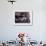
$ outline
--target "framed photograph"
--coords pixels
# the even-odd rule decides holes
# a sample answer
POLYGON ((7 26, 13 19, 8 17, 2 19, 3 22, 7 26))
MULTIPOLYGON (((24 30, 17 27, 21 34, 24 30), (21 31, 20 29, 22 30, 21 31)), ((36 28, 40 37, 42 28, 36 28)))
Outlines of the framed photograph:
POLYGON ((28 26, 32 25, 32 20, 33 22, 32 15, 32 11, 16 11, 15 14, 15 25, 20 26, 28 26))

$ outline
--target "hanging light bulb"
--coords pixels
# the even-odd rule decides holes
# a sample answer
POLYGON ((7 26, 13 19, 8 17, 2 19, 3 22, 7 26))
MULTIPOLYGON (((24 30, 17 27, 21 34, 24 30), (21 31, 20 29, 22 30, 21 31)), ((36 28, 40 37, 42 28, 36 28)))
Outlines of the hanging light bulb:
POLYGON ((17 1, 14 0, 8 0, 8 2, 11 2, 12 4, 17 1))

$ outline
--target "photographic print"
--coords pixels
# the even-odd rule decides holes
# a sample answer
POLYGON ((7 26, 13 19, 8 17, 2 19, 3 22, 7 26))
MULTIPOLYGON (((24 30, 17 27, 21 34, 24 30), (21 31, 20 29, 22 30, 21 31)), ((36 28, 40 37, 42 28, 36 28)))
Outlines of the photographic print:
POLYGON ((15 25, 32 25, 32 12, 28 11, 16 11, 15 14, 15 25))

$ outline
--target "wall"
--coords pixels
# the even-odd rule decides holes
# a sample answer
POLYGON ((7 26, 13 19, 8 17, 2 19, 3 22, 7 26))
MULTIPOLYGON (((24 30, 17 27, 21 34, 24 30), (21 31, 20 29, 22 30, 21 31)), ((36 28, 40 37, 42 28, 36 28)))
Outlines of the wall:
POLYGON ((18 32, 25 32, 30 34, 32 39, 35 40, 40 41, 41 40, 45 41, 43 40, 46 40, 46 0, 17 0, 16 3, 13 4, 13 5, 9 2, 6 0, 0 0, 0 40, 12 40, 10 39, 14 40, 17 36, 18 32), (31 26, 15 26, 14 23, 14 14, 16 10, 27 10, 32 11, 33 9, 33 25, 31 26))

